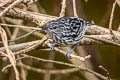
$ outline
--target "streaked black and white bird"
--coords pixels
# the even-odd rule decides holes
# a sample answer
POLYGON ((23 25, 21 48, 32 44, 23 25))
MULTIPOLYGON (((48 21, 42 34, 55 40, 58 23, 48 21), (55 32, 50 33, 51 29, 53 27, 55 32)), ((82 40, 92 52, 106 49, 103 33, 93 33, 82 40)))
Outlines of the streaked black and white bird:
POLYGON ((79 44, 80 41, 83 37, 88 27, 91 26, 91 23, 87 22, 84 20, 80 18, 76 17, 68 17, 64 18, 65 17, 61 18, 60 18, 56 20, 49 21, 43 29, 44 30, 47 32, 51 39, 52 38, 54 41, 55 42, 51 44, 51 49, 55 49, 54 48, 56 44, 61 45, 67 46, 68 45, 72 45, 73 48, 69 51, 66 53, 66 55, 69 59, 71 52, 72 54, 72 51, 76 48, 77 44, 79 44))

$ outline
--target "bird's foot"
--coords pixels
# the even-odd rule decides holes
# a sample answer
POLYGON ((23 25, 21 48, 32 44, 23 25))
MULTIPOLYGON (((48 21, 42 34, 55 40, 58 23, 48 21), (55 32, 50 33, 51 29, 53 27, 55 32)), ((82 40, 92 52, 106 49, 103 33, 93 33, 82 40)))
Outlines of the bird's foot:
POLYGON ((54 43, 50 45, 51 50, 54 50, 56 43, 54 43))
POLYGON ((66 53, 67 58, 71 59, 70 53, 71 54, 73 50, 71 50, 66 53))

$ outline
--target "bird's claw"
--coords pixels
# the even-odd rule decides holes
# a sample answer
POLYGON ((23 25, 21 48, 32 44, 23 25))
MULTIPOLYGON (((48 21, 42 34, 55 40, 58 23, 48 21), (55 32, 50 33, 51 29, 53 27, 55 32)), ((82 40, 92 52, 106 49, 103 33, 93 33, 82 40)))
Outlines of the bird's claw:
POLYGON ((56 43, 54 43, 50 45, 51 50, 54 50, 56 43))
POLYGON ((66 54, 67 58, 71 59, 70 53, 71 55, 72 51, 72 50, 68 51, 66 54))

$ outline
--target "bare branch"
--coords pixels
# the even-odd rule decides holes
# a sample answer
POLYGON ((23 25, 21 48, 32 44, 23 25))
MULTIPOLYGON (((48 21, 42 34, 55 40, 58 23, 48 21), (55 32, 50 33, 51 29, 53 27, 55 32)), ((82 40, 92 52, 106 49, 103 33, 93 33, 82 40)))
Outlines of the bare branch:
POLYGON ((116 0, 115 1, 113 4, 112 11, 111 13, 109 25, 110 33, 113 34, 112 29, 112 25, 114 13, 115 8, 116 4, 116 0))
POLYGON ((7 54, 8 56, 8 58, 11 64, 12 65, 15 72, 16 78, 16 80, 20 80, 19 75, 19 73, 16 67, 16 62, 14 54, 8 47, 7 37, 6 33, 2 27, 0 25, 0 32, 3 43, 4 46, 7 54))
POLYGON ((60 17, 64 17, 65 15, 66 4, 66 0, 63 0, 61 4, 62 4, 62 8, 60 13, 59 16, 60 17))
POLYGON ((13 25, 0 23, 1 26, 5 26, 12 27, 22 28, 35 30, 41 31, 41 28, 31 27, 19 25, 13 25))
POLYGON ((49 74, 62 74, 74 72, 80 70, 77 68, 68 69, 58 70, 48 70, 37 68, 32 67, 24 64, 23 63, 19 63, 21 64, 18 64, 18 66, 22 67, 28 70, 29 70, 40 73, 49 74))
POLYGON ((74 16, 77 17, 78 17, 76 6, 76 0, 73 0, 73 8, 74 16))
POLYGON ((6 8, 0 13, 0 19, 4 13, 5 14, 8 10, 12 8, 16 5, 22 1, 24 0, 17 0, 15 1, 10 5, 6 8))
POLYGON ((71 67, 77 68, 83 71, 89 72, 90 73, 94 75, 99 77, 104 80, 107 80, 107 77, 105 77, 102 75, 91 70, 87 68, 83 68, 83 67, 72 64, 58 61, 48 60, 44 59, 31 56, 24 54, 20 54, 23 55, 25 57, 31 58, 39 61, 47 62, 59 64, 64 65, 71 67))

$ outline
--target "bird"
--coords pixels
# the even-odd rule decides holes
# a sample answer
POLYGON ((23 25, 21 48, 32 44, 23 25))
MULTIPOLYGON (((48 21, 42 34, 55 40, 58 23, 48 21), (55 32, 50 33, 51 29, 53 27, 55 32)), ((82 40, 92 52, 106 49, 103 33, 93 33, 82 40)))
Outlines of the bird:
POLYGON ((91 26, 91 23, 87 21, 84 20, 84 19, 77 17, 64 17, 54 20, 52 20, 48 22, 47 23, 43 29, 42 30, 48 33, 48 34, 51 39, 53 39, 53 43, 52 43, 50 48, 53 50, 55 49, 53 48, 57 45, 64 45, 62 46, 72 45, 72 49, 67 52, 66 55, 69 59, 70 57, 70 55, 79 43, 82 38, 83 38, 88 27, 91 26))

